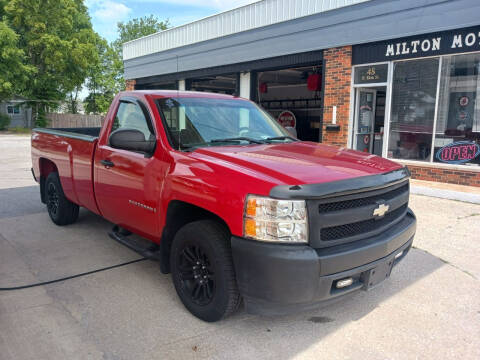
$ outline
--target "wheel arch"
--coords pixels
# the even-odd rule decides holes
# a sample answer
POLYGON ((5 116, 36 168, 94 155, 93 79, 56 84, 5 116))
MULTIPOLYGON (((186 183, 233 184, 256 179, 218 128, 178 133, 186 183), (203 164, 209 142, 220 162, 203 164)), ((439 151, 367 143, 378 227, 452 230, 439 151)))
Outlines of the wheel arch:
POLYGON ((40 178, 39 176, 40 184, 40 191, 41 199, 42 203, 46 203, 45 194, 45 182, 49 174, 53 172, 57 172, 58 174, 58 169, 55 163, 52 161, 46 158, 41 157, 40 159, 39 157, 39 166, 40 178))
POLYGON ((219 223, 223 226, 230 232, 230 230, 227 224, 221 217, 214 213, 196 205, 186 202, 178 200, 172 200, 169 204, 167 210, 164 229, 163 228, 160 246, 160 254, 161 258, 160 265, 162 273, 166 274, 170 273, 170 255, 171 245, 176 234, 180 228, 187 224, 195 221, 208 219, 213 220, 219 223))

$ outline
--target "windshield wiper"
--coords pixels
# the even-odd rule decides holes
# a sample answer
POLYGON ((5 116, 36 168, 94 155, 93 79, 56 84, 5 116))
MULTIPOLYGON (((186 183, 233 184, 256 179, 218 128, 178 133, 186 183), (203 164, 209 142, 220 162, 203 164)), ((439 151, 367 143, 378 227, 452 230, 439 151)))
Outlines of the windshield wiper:
POLYGON ((290 136, 280 136, 278 137, 271 137, 264 139, 264 141, 268 141, 283 140, 287 140, 287 139, 292 141, 296 141, 298 140, 290 136))
POLYGON ((247 137, 231 137, 233 138, 215 139, 214 139, 209 142, 214 143, 229 142, 246 141, 250 143, 258 144, 262 144, 265 142, 247 137))

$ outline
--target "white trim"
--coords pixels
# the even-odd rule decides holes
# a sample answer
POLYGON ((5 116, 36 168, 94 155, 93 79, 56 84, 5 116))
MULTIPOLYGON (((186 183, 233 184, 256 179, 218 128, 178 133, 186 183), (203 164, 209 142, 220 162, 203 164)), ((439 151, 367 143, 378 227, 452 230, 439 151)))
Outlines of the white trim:
POLYGON ((381 61, 379 62, 365 63, 353 65, 354 69, 356 67, 371 66, 375 65, 388 64, 393 61, 381 61))
POLYGON ((391 111, 393 92, 393 81, 394 63, 390 61, 388 68, 387 82, 386 93, 385 114, 384 121, 384 135, 382 153, 382 157, 387 157, 388 153, 389 138, 390 132, 391 111))
POLYGON ((240 73, 240 81, 239 85, 240 89, 240 97, 247 99, 250 99, 251 95, 250 93, 251 85, 251 74, 250 72, 246 72, 244 73, 240 73))
POLYGON ((397 159, 387 158, 390 160, 399 163, 403 165, 410 165, 420 167, 437 168, 449 170, 469 171, 472 172, 480 172, 480 166, 462 164, 449 164, 437 162, 425 162, 413 160, 409 160, 397 159))
POLYGON ((354 86, 354 71, 352 68, 351 77, 351 90, 350 95, 349 116, 348 129, 347 144, 347 148, 353 149, 353 142, 355 135, 354 120, 355 108, 356 104, 355 102, 356 90, 354 86))
POLYGON ((360 84, 354 84, 353 87, 358 88, 367 88, 376 87, 374 88, 381 87, 386 87, 388 83, 389 82, 384 82, 382 83, 378 83, 360 84))
POLYGON ((439 100, 440 87, 441 79, 442 66, 443 60, 443 56, 440 56, 438 64, 439 68, 438 69, 437 80, 436 97, 435 102, 434 119, 432 131, 432 140, 431 147, 430 162, 433 162, 435 148, 436 128, 438 116, 439 100))
POLYGON ((178 81, 178 90, 181 91, 185 91, 186 89, 186 83, 184 79, 182 79, 178 81))
POLYGON ((354 124, 353 145, 353 149, 357 149, 358 127, 360 112, 356 110, 360 103, 360 94, 363 90, 363 92, 373 94, 372 105, 372 122, 370 125, 371 128, 370 133, 370 137, 369 152, 371 153, 373 148, 374 138, 375 117, 376 109, 376 96, 377 90, 375 89, 361 88, 357 88, 356 90, 355 99, 356 97, 355 105, 354 114, 355 112, 354 119, 354 124))

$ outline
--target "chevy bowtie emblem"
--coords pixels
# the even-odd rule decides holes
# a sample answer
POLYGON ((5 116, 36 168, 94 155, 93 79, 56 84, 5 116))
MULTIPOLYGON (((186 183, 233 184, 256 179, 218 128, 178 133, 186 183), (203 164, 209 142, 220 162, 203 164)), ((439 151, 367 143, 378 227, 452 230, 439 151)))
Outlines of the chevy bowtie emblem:
POLYGON ((383 217, 387 212, 389 209, 389 205, 384 204, 380 204, 377 208, 374 209, 373 214, 375 216, 383 217))

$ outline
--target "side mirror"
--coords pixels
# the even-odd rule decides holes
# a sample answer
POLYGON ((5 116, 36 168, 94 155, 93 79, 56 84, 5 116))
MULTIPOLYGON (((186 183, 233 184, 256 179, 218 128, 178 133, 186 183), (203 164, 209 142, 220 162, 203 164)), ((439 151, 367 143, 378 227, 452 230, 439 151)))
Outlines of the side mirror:
POLYGON ((297 138, 297 132, 295 128, 293 127, 288 126, 284 128, 295 138, 297 138))
POLYGON ((135 129, 118 129, 111 133, 109 140, 110 146, 114 148, 133 151, 143 152, 148 154, 152 154, 155 150, 156 142, 155 140, 146 140, 143 132, 135 129))

